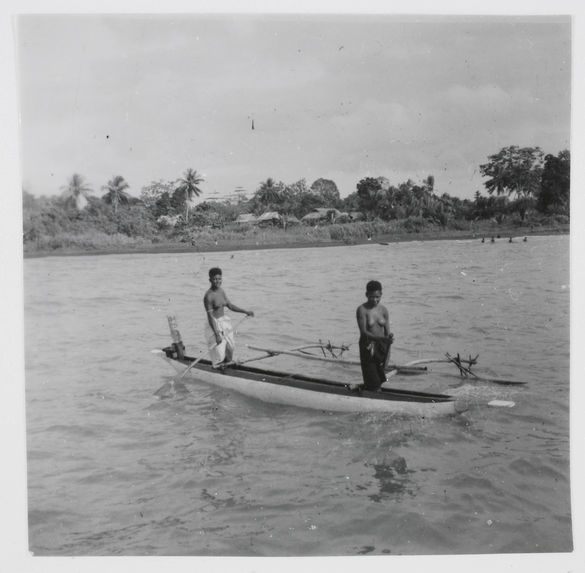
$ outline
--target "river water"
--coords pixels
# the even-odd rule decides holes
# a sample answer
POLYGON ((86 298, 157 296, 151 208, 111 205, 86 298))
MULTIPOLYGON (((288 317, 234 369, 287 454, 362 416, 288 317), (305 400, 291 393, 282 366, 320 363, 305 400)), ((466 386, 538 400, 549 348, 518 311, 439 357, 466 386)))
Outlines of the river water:
MULTIPOLYGON (((214 253, 154 254, 38 258, 24 260, 28 520, 29 549, 36 555, 73 556, 133 555, 262 556, 400 555, 568 552, 572 547, 569 465, 569 236, 530 237, 527 241, 446 241, 214 253), (364 299, 365 283, 374 277, 384 284, 382 303, 389 307, 394 335, 393 362, 443 356, 445 352, 479 356, 477 371, 528 381, 525 387, 512 387, 467 381, 441 373, 392 380, 395 386, 451 392, 468 407, 456 416, 434 419, 374 414, 340 414, 267 404, 201 383, 189 383, 187 392, 160 401, 152 394, 175 373, 150 351, 170 343, 166 316, 174 313, 188 350, 201 344, 208 268, 222 266, 225 289, 232 302, 257 314, 238 325, 239 357, 256 355, 246 345, 288 348, 319 340, 351 345, 345 358, 357 358, 356 308, 364 299), (487 406, 494 399, 515 402, 512 408, 487 406)), ((329 365, 274 357, 265 364, 318 375, 332 372, 329 365)), ((359 371, 334 367, 337 376, 359 380, 359 371)))

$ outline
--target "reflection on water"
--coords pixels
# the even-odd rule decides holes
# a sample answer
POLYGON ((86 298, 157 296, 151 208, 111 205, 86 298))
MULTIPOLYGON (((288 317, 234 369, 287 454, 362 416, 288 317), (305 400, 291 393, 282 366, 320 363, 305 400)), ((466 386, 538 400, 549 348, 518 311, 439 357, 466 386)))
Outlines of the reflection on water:
MULTIPOLYGON (((483 244, 478 240, 206 254, 133 255, 32 259, 25 261, 26 385, 30 548, 38 555, 318 555, 472 553, 570 551, 572 545, 569 482, 569 237, 531 237, 529 242, 483 244), (478 371, 530 381, 526 387, 493 386, 442 374, 403 378, 403 388, 447 391, 469 404, 469 410, 457 417, 432 420, 368 414, 339 414, 266 404, 203 384, 188 384, 188 393, 159 401, 153 394, 173 373, 149 351, 169 343, 166 314, 175 314, 189 352, 200 352, 205 314, 202 302, 209 266, 223 267, 225 291, 234 303, 255 310, 256 317, 240 324, 237 349, 241 358, 253 356, 247 345, 289 348, 321 339, 351 346, 343 358, 358 359, 355 309, 362 301, 366 281, 381 280, 395 335, 392 358, 402 362, 446 353, 479 356, 478 371), (494 399, 515 401, 515 408, 490 408, 486 403, 494 399)), ((331 365, 282 357, 264 361, 267 367, 322 376, 332 374, 331 365)), ((359 369, 335 368, 335 376, 350 381, 359 376, 359 369)))
POLYGON ((407 474, 411 472, 407 471, 406 461, 403 457, 399 457, 388 465, 379 463, 372 466, 374 470, 374 477, 379 483, 379 489, 378 493, 367 496, 375 502, 381 502, 384 498, 397 499, 402 494, 415 495, 412 491, 408 489, 408 483, 407 474))

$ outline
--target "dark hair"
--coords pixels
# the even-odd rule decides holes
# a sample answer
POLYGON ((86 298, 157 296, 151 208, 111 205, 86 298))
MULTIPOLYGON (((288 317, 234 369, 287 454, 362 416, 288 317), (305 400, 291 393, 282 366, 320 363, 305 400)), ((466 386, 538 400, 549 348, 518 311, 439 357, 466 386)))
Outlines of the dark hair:
POLYGON ((222 275, 222 270, 218 267, 214 267, 209 270, 209 277, 210 279, 217 275, 222 275))
POLYGON ((367 283, 366 288, 366 292, 382 291, 382 286, 380 282, 375 280, 372 280, 367 283))

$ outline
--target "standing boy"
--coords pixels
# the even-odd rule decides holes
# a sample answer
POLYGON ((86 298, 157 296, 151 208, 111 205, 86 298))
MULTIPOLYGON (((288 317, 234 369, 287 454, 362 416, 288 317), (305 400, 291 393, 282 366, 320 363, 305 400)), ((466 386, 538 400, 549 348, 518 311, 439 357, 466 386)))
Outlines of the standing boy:
POLYGON ((359 345, 361 369, 364 383, 362 388, 372 391, 379 391, 386 378, 385 370, 390 354, 390 347, 393 341, 393 335, 389 330, 389 314, 385 306, 379 304, 382 294, 382 285, 377 281, 369 281, 366 286, 366 302, 357 307, 356 316, 360 333, 359 345))
POLYGON ((203 302, 207 313, 208 322, 205 327, 205 334, 211 360, 214 366, 232 362, 235 345, 233 329, 230 318, 223 313, 226 307, 234 312, 243 313, 249 316, 254 316, 254 312, 245 310, 231 303, 222 287, 222 272, 220 268, 215 267, 209 270, 209 279, 211 286, 205 294, 203 302))

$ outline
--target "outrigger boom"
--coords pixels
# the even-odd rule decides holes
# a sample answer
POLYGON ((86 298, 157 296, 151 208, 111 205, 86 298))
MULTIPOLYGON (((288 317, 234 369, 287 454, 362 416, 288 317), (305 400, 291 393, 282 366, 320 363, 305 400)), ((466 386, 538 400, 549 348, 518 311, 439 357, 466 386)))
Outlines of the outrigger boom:
MULTIPOLYGON (((279 355, 287 355, 305 359, 332 363, 340 365, 357 366, 361 365, 359 361, 347 360, 339 358, 330 358, 318 356, 303 351, 308 348, 325 348, 317 344, 300 347, 296 349, 286 350, 271 349, 249 345, 246 346, 253 350, 262 351, 267 355, 253 358, 240 363, 242 364, 251 360, 259 360, 265 358, 273 357, 279 355)), ((412 365, 389 365, 386 370, 397 370, 401 373, 423 373, 427 371, 427 367, 412 365)))
MULTIPOLYGON (((473 358, 471 356, 467 359, 461 358, 458 354, 455 358, 446 352, 445 359, 420 359, 404 364, 389 364, 386 369, 389 375, 411 375, 428 373, 428 369, 424 364, 454 364, 458 369, 462 377, 474 379, 478 381, 507 385, 521 385, 527 383, 522 381, 482 376, 472 371, 471 367, 477 363, 478 355, 473 358)), ((282 355, 293 356, 305 359, 350 366, 360 366, 360 361, 318 356, 305 351, 310 348, 320 348, 324 351, 331 347, 329 342, 327 346, 319 343, 288 350, 274 349, 248 345, 250 349, 264 352, 267 354, 239 362, 242 364, 251 361, 282 355)), ((348 350, 347 346, 331 348, 342 348, 348 350)))

